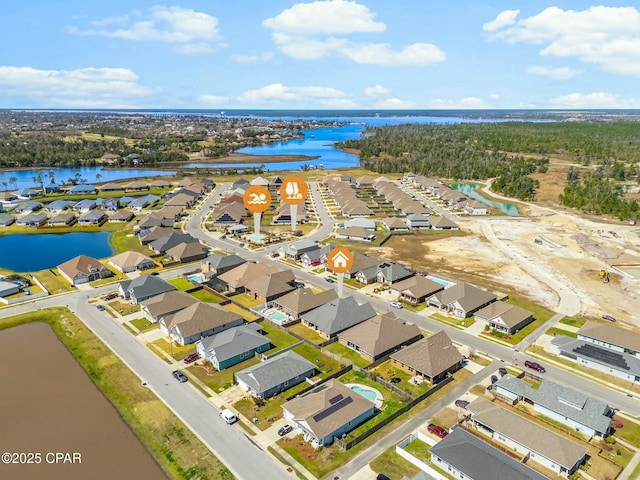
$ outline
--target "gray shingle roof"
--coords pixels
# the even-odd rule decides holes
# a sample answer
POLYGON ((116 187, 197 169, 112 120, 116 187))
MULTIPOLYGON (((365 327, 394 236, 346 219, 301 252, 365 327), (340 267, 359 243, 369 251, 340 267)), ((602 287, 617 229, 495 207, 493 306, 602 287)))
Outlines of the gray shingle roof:
POLYGON ((315 369, 314 364, 292 351, 287 351, 258 364, 236 373, 236 378, 242 381, 254 391, 259 393, 263 393, 299 376, 310 370, 315 369))
POLYGON ((202 263, 209 263, 211 268, 216 270, 222 268, 226 268, 243 264, 247 261, 239 256, 234 254, 228 255, 214 254, 202 260, 202 263))
POLYGON ((464 310, 468 312, 491 301, 496 299, 496 295, 464 282, 460 282, 436 294, 435 297, 444 305, 449 305, 457 301, 464 310))
POLYGON ((327 335, 332 336, 364 321, 375 316, 377 314, 369 302, 359 305, 353 296, 342 298, 337 298, 321 306, 302 315, 302 319, 316 326, 319 330, 327 335))
POLYGON ((206 352, 214 355, 220 363, 244 353, 270 343, 269 339, 260 333, 261 329, 260 324, 253 323, 231 328, 220 333, 199 340, 206 352))
POLYGON ((374 357, 395 348, 414 338, 419 337, 421 333, 419 327, 414 324, 409 324, 397 317, 393 313, 389 312, 383 315, 378 315, 354 326, 343 332, 339 336, 358 346, 360 350, 374 357))
POLYGON ((461 428, 454 428, 447 436, 430 449, 432 456, 437 456, 463 473, 467 477, 479 480, 549 480, 547 477, 524 465, 489 445, 461 428))
POLYGON ((121 282, 120 284, 124 290, 129 292, 129 295, 133 294, 137 298, 146 298, 173 290, 177 288, 164 280, 154 275, 142 275, 132 280, 121 282))
POLYGON ((575 339, 565 336, 559 336, 552 339, 552 344, 559 348, 562 352, 566 352, 572 359, 576 356, 587 359, 592 362, 617 370, 626 374, 630 374, 636 377, 640 377, 640 358, 634 356, 626 353, 619 352, 579 339, 575 339), (615 362, 615 365, 606 361, 615 362))

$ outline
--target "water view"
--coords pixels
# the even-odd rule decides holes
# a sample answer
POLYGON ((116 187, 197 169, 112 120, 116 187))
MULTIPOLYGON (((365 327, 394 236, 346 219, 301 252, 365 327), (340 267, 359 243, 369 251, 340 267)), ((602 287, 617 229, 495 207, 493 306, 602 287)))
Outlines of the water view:
POLYGON ((74 233, 56 234, 49 233, 43 234, 20 234, 0 236, 0 252, 4 253, 0 257, 0 268, 6 269, 18 272, 31 272, 54 267, 78 255, 83 254, 99 259, 113 255, 113 249, 109 241, 111 232, 97 232, 93 233, 79 232, 74 233))
POLYGON ((51 480, 73 480, 77 479, 108 480, 116 478, 139 479, 166 479, 167 477, 115 409, 97 388, 47 324, 43 323, 32 323, 0 331, 0 366, 0 382, 6 386, 0 396, 0 409, 3 413, 0 440, 0 452, 41 452, 42 463, 25 465, 16 464, 0 465, 1 478, 16 480, 46 479, 51 480), (80 453, 82 463, 47 463, 45 455, 49 452, 80 453))
POLYGON ((104 169, 101 167, 63 167, 61 168, 25 169, 17 170, 4 170, 0 171, 0 190, 16 190, 24 188, 37 187, 42 186, 34 179, 41 172, 43 172, 43 180, 45 185, 49 184, 51 180, 49 172, 53 172, 53 178, 58 185, 68 183, 70 179, 75 179, 77 174, 88 184, 95 182, 108 182, 143 177, 174 175, 176 171, 169 171, 146 169, 104 169))
POLYGON ((520 214, 517 207, 511 204, 489 200, 476 191, 480 186, 472 183, 468 184, 455 183, 450 185, 450 187, 459 191, 470 197, 475 199, 510 216, 519 216, 520 214))

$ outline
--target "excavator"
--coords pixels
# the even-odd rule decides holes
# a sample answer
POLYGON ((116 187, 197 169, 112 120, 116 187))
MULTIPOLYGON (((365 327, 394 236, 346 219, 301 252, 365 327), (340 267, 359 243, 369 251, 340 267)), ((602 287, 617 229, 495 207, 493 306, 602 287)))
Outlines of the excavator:
POLYGON ((601 270, 599 276, 600 274, 600 278, 602 278, 604 283, 609 283, 610 279, 610 275, 608 270, 601 270))

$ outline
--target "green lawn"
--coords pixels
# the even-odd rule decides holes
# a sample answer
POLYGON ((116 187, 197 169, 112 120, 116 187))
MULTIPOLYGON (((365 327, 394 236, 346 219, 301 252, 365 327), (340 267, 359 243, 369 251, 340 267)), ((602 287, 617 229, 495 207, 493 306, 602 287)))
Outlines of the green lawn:
POLYGON ((182 277, 174 277, 176 278, 169 279, 168 282, 169 283, 176 287, 179 291, 184 291, 189 290, 196 287, 191 283, 191 282, 186 279, 182 277))
POLYGON ((63 293, 74 290, 70 283, 59 274, 56 267, 53 269, 47 269, 36 272, 33 274, 45 287, 50 294, 54 294, 63 293))
POLYGON ((341 363, 334 359, 324 354, 320 351, 306 344, 302 344, 292 348, 297 353, 311 362, 315 365, 318 372, 318 377, 325 378, 343 367, 341 363))
POLYGON ((395 385, 395 386, 414 398, 428 391, 432 387, 426 382, 416 385, 409 381, 414 376, 392 365, 391 361, 387 360, 372 370, 379 374, 382 379, 388 381, 392 378, 400 378, 401 381, 395 385))
POLYGON ((290 335, 285 331, 281 330, 273 325, 270 324, 266 321, 262 321, 260 325, 267 337, 271 342, 278 350, 283 349, 300 341, 294 337, 290 335))
POLYGON ((420 472, 420 469, 416 466, 396 453, 396 447, 392 446, 375 459, 369 464, 372 470, 377 473, 382 473, 386 475, 392 480, 400 480, 405 477, 412 478, 418 473, 420 472))
POLYGON ((120 224, 120 229, 113 232, 109 240, 114 250, 114 254, 121 253, 127 251, 134 251, 139 252, 148 256, 153 256, 156 254, 152 250, 145 245, 141 245, 137 235, 135 235, 129 225, 123 227, 120 224))
POLYGON ((234 373, 259 363, 259 359, 253 357, 226 369, 220 371, 210 368, 209 372, 203 367, 194 364, 186 369, 206 385, 212 390, 217 393, 221 392, 234 385, 234 373))
POLYGON ((585 321, 573 318, 568 317, 564 317, 558 322, 560 323, 572 326, 577 328, 581 328, 585 323, 585 321))
POLYGON ((312 343, 317 345, 328 340, 317 333, 317 332, 312 329, 305 326, 301 323, 290 325, 289 330, 292 332, 304 338, 312 343))
POLYGON ((260 317, 253 313, 241 307, 232 303, 227 303, 229 304, 224 305, 224 308, 229 311, 236 313, 242 316, 246 321, 251 322, 256 320, 260 317))
POLYGON ((249 296, 245 294, 241 293, 242 294, 238 294, 228 297, 233 301, 249 309, 257 306, 263 303, 262 301, 254 299, 249 296))
POLYGON ((626 419, 620 419, 623 423, 623 427, 616 430, 615 436, 620 438, 628 442, 633 445, 640 445, 640 424, 636 423, 625 418, 626 419))
POLYGON ((361 368, 366 367, 370 362, 359 354, 354 350, 347 347, 343 345, 338 342, 335 342, 323 348, 337 355, 338 355, 346 361, 361 368))
POLYGON ((556 336, 556 335, 560 336, 562 335, 574 338, 577 338, 577 333, 575 332, 562 329, 555 327, 551 327, 545 332, 547 335, 556 336))
POLYGON ((207 291, 207 290, 202 289, 191 293, 192 296, 203 302, 210 303, 219 303, 225 300, 224 299, 207 291))
POLYGON ((405 451, 412 454, 413 456, 427 464, 430 462, 430 445, 423 441, 418 439, 412 441, 405 447, 405 451))
POLYGON ((160 327, 159 323, 153 323, 149 321, 145 318, 140 318, 129 321, 135 327, 142 333, 159 328, 160 327))
POLYGON ((140 305, 133 305, 129 302, 125 300, 118 299, 108 303, 108 306, 121 315, 124 316, 140 311, 140 305))
POLYGON ((193 344, 182 346, 174 342, 171 342, 163 338, 151 342, 176 360, 182 360, 188 355, 196 352, 196 348, 195 344, 193 344))

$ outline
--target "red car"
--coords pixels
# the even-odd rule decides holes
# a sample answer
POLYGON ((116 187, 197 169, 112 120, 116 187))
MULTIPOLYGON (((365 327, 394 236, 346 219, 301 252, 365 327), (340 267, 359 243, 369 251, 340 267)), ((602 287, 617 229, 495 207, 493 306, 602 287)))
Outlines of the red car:
POLYGON ((544 373, 546 372, 546 369, 541 365, 535 362, 530 361, 526 360, 524 365, 527 367, 537 371, 537 372, 544 373))
POLYGON ((448 433, 443 427, 433 424, 429 424, 428 427, 428 431, 433 434, 439 437, 440 438, 445 438, 448 434, 448 433))
POLYGON ((104 298, 105 301, 108 301, 117 298, 119 295, 116 293, 113 293, 106 295, 104 298))
POLYGON ((193 353, 184 358, 184 363, 187 364, 195 361, 199 359, 200 357, 201 356, 197 353, 193 353))

